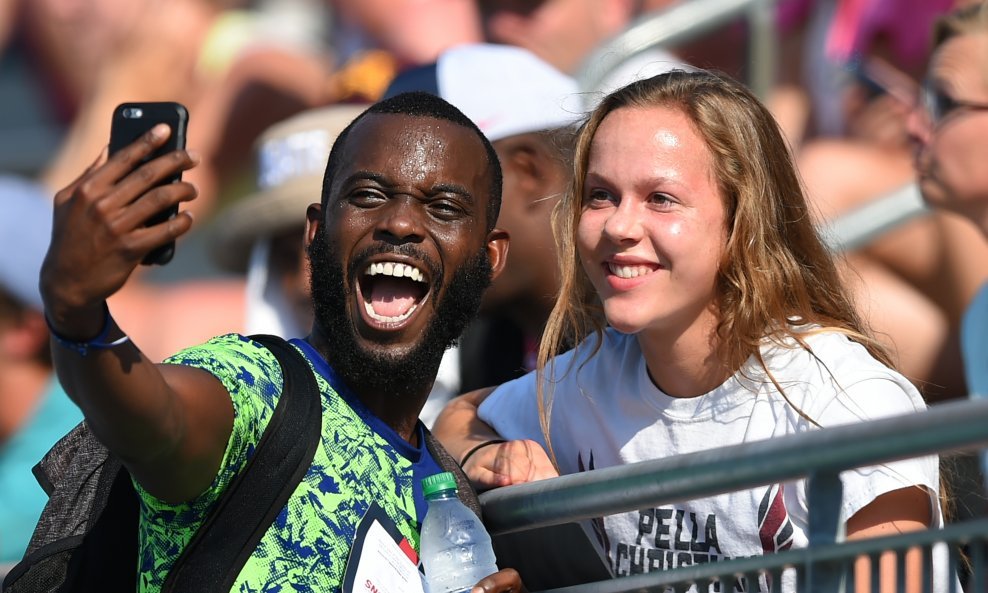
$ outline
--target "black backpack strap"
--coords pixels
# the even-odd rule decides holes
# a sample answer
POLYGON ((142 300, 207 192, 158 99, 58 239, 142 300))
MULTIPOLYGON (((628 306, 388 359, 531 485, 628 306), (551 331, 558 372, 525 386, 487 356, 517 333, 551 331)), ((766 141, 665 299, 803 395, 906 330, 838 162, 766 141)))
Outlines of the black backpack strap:
POLYGON ((49 501, 40 517, 26 555, 8 574, 3 583, 3 591, 11 593, 81 593, 100 590, 113 591, 133 590, 137 578, 138 500, 129 475, 118 458, 109 453, 90 431, 88 425, 81 423, 55 445, 34 470, 40 481, 43 475, 50 490, 49 501))
POLYGON ((426 427, 424 431, 427 449, 444 471, 450 472, 454 475, 457 485, 457 493, 460 500, 478 516, 482 518, 482 513, 478 497, 469 480, 458 463, 445 449, 426 427))
POLYGON ((255 335, 250 337, 265 346, 277 357, 282 367, 284 386, 276 408, 256 447, 254 454, 243 470, 231 483, 218 501, 215 508, 200 527, 171 570, 162 588, 162 593, 185 592, 228 592, 260 540, 306 473, 314 456, 321 434, 321 398, 315 378, 306 360, 291 344, 276 336, 255 335))

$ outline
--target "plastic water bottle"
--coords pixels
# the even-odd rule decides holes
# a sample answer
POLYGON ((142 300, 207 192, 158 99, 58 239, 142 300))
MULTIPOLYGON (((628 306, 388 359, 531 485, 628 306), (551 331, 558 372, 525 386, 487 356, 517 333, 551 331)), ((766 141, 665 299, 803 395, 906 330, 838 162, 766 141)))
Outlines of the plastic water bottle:
POLYGON ((420 540, 420 551, 429 593, 455 593, 468 592, 480 579, 497 572, 496 559, 491 544, 491 539, 478 516, 461 502, 456 495, 456 482, 452 473, 445 472, 425 478, 422 483, 423 491, 428 503, 428 509, 422 525, 420 540))

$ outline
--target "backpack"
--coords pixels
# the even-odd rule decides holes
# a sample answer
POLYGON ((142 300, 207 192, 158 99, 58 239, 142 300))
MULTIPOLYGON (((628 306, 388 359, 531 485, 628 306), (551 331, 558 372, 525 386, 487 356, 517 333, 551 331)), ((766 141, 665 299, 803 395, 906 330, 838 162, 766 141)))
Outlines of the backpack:
MULTIPOLYGON (((57 442, 33 470, 38 481, 49 497, 23 559, 4 577, 2 593, 68 593, 98 591, 134 591, 137 583, 139 502, 129 474, 120 461, 99 442, 84 421, 57 442)), ((308 470, 321 436, 321 396, 307 360, 292 346, 277 336, 251 335, 279 359, 285 380, 282 395, 249 463, 223 494, 173 566, 163 586, 162 593, 195 591, 227 593, 265 532, 308 470)), ((465 503, 480 515, 479 503, 457 463, 426 430, 426 446, 443 469, 454 472, 465 503)))

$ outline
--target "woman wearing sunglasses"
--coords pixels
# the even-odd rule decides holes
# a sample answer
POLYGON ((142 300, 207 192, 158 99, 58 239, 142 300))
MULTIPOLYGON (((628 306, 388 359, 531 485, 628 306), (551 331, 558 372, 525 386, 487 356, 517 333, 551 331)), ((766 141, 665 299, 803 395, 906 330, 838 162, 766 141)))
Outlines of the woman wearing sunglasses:
MULTIPOLYGON (((934 35, 934 50, 920 108, 910 118, 910 131, 918 145, 916 164, 920 188, 926 202, 931 206, 956 213, 969 219, 988 237, 988 2, 981 0, 947 15, 938 22, 934 35)), ((970 305, 963 320, 961 335, 967 385, 970 393, 988 396, 988 262, 983 271, 986 280, 970 305)))

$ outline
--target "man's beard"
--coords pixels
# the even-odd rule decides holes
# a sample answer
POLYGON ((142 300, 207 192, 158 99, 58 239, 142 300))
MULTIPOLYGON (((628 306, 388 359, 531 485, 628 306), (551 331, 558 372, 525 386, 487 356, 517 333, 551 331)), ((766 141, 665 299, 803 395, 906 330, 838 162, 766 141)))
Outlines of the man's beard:
MULTIPOLYGON (((347 300, 354 298, 344 292, 345 278, 340 255, 327 239, 324 226, 320 226, 308 250, 311 273, 310 283, 315 322, 322 332, 328 346, 324 354, 332 368, 340 375, 349 387, 402 396, 417 396, 433 385, 444 350, 456 343, 466 326, 477 314, 483 292, 490 283, 491 267, 486 248, 482 249, 455 272, 448 289, 435 306, 435 313, 418 344, 404 355, 363 349, 357 339, 356 331, 347 313, 347 300)), ((403 246, 392 249, 370 249, 355 255, 347 275, 356 282, 357 270, 369 256, 380 253, 418 254, 414 246, 403 246)), ((442 271, 429 259, 425 259, 433 282, 432 295, 437 297, 442 293, 442 271)))

